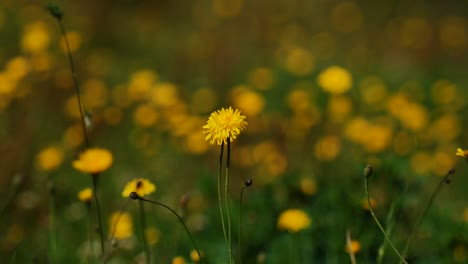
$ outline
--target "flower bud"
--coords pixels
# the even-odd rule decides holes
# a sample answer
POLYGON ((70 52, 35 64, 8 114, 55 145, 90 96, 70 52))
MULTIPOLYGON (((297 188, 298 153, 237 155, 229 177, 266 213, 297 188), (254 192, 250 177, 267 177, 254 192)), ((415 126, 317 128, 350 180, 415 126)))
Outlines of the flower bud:
POLYGON ((366 165, 366 166, 364 170, 364 175, 367 179, 368 178, 372 175, 373 169, 371 165, 366 165))

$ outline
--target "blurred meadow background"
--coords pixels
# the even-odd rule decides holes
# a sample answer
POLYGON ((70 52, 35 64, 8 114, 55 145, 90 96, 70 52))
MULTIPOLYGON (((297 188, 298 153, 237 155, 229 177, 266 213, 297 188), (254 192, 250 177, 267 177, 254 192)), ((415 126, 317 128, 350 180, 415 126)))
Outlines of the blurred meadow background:
MULTIPOLYGON (((90 145, 109 149, 113 156, 112 166, 100 175, 98 195, 100 199, 104 234, 109 237, 113 219, 118 212, 125 212, 122 237, 111 243, 114 251, 107 263, 143 263, 137 202, 121 196, 126 183, 138 177, 149 179, 158 189, 147 198, 165 203, 182 215, 209 264, 228 263, 219 214, 216 189, 220 146, 208 144, 202 129, 213 111, 231 106, 240 110, 248 123, 246 130, 231 144, 231 188, 233 223, 233 242, 238 240, 239 193, 247 178, 254 184, 243 192, 243 239, 241 249, 234 243, 234 256, 242 255, 244 263, 351 263, 346 248, 346 230, 350 234, 357 263, 375 263, 384 238, 372 218, 365 196, 363 170, 368 163, 375 169, 368 186, 376 214, 384 226, 395 226, 390 236, 398 249, 402 248, 421 211, 441 180, 452 167, 456 170, 449 183, 443 186, 418 229, 408 254, 415 263, 468 263, 468 168, 465 160, 455 154, 457 148, 468 149, 468 1, 270 0, 247 1, 241 0, 150 1, 136 0, 98 1, 62 1, 55 2, 65 11, 63 18, 86 108, 92 116, 92 127, 89 131, 90 145), (279 216, 288 209, 298 209, 310 219, 310 225, 297 232, 285 230, 278 223, 279 216)), ((2 263, 88 263, 89 245, 88 227, 90 220, 86 206, 77 196, 78 192, 93 185, 90 177, 74 169, 71 164, 85 147, 76 95, 63 38, 56 20, 45 10, 45 1, 1 0, 0 8, 0 259, 2 263)), ((154 263, 193 263, 193 247, 176 218, 164 209, 147 205, 146 212, 148 241, 154 263)), ((387 246, 383 263, 397 263, 397 256, 387 246)))

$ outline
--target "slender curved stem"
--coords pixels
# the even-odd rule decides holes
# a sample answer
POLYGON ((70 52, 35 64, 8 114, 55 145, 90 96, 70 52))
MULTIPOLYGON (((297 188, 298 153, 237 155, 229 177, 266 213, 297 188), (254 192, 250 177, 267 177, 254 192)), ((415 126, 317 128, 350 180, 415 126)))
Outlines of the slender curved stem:
POLYGON ((98 221, 98 226, 100 237, 101 250, 101 254, 104 255, 104 238, 102 220, 100 206, 98 197, 97 196, 97 190, 98 180, 99 174, 94 174, 96 175, 92 175, 93 187, 93 194, 96 206, 97 215, 98 221))
POLYGON ((242 240, 243 216, 243 194, 245 189, 250 186, 244 185, 241 190, 240 195, 240 202, 239 221, 239 227, 238 242, 239 260, 239 264, 242 264, 242 240))
POLYGON ((352 244, 351 237, 349 229, 346 232, 346 242, 348 253, 350 257, 351 264, 356 264, 355 254, 354 253, 352 249, 352 244))
POLYGON ((131 196, 132 199, 137 199, 141 201, 147 202, 158 205, 165 208, 174 214, 178 219, 184 228, 192 243, 199 256, 201 263, 205 263, 203 259, 203 257, 199 250, 197 245, 190 232, 188 228, 184 222, 182 218, 178 213, 168 206, 162 203, 155 201, 149 200, 139 196, 131 196))
POLYGON ((222 199, 222 166, 224 147, 224 141, 221 145, 220 155, 219 162, 218 182, 218 203, 222 226, 223 233, 226 245, 227 246, 229 246, 227 234, 226 230, 226 226, 224 217, 224 213, 222 199))
POLYGON ((225 184, 225 190, 224 188, 225 194, 224 193, 225 198, 225 202, 227 218, 227 222, 228 242, 229 262, 229 263, 233 263, 232 252, 232 246, 231 225, 231 218, 230 209, 229 188, 229 177, 230 157, 230 139, 228 136, 227 141, 227 161, 226 165, 225 184))
POLYGON ((139 199, 140 222, 142 231, 142 237, 145 253, 146 263, 149 264, 150 264, 150 251, 146 238, 145 233, 146 225, 144 209, 143 201, 139 199))
POLYGON ((431 206, 435 198, 440 191, 444 183, 448 183, 449 179, 449 177, 456 172, 452 169, 447 172, 447 174, 442 179, 432 194, 426 205, 421 213, 418 218, 413 228, 410 233, 406 242, 405 245, 403 252, 403 256, 405 256, 409 248, 409 246, 416 232, 417 228, 421 225, 422 221, 426 215, 428 210, 431 206))
POLYGON ((401 262, 407 264, 408 264, 406 260, 402 257, 391 241, 384 229, 377 218, 372 207, 372 203, 371 205, 368 189, 368 177, 365 177, 365 191, 367 198, 367 199, 372 216, 374 220, 380 229, 384 236, 387 241, 394 251, 398 256, 399 257, 401 262))

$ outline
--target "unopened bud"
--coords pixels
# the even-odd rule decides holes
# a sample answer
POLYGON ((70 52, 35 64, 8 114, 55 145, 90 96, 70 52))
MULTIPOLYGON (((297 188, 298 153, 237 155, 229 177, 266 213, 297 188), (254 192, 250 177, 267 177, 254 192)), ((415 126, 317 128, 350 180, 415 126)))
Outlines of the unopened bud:
POLYGON ((253 183, 252 179, 246 179, 244 182, 245 186, 248 187, 252 185, 253 183))
POLYGON ((131 199, 135 200, 139 198, 139 195, 135 192, 131 192, 129 196, 130 196, 131 199))
POLYGON ((372 175, 373 171, 373 169, 371 165, 366 165, 365 169, 364 170, 364 175, 367 179, 368 178, 372 175))
POLYGON ((46 6, 47 10, 49 11, 51 15, 59 20, 61 20, 63 16, 63 12, 59 6, 55 4, 49 3, 46 6))

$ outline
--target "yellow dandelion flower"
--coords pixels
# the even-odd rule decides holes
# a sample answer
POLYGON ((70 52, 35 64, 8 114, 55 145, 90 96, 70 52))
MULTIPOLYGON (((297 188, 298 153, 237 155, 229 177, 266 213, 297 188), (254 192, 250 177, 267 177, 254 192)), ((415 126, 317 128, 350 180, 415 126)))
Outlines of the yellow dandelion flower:
POLYGON ((152 193, 156 190, 156 186, 148 180, 147 179, 139 178, 140 179, 135 179, 131 181, 126 184, 122 193, 123 198, 124 197, 129 197, 130 193, 135 192, 141 197, 152 193))
MULTIPOLYGON (((200 261, 200 256, 196 250, 191 250, 190 255, 190 259, 191 257, 192 262, 197 263, 200 261)), ((200 253, 203 257, 203 253, 201 252, 200 253)))
POLYGON ((184 264, 186 263, 184 258, 180 256, 177 256, 173 258, 172 263, 173 264, 184 264))
POLYGON ((468 150, 464 150, 460 148, 457 148, 457 150, 456 155, 459 156, 460 156, 468 160, 468 150))
POLYGON ((79 200, 83 202, 88 203, 90 202, 93 196, 93 192, 91 188, 86 188, 78 192, 78 196, 79 200))
POLYGON ((50 171, 58 167, 62 163, 63 159, 63 151, 60 149, 56 147, 48 147, 39 152, 36 158, 38 166, 41 170, 46 171, 50 171))
POLYGON ((280 229, 290 231, 288 232, 294 233, 307 228, 311 225, 311 221, 308 215, 303 211, 299 209, 289 209, 283 212, 282 212, 278 219, 277 227, 280 229))
POLYGON ((338 66, 331 66, 320 73, 318 77, 318 83, 322 88, 324 90, 333 94, 341 94, 347 91, 351 88, 352 84, 352 76, 350 72, 343 68, 338 66))
POLYGON ((90 148, 85 151, 79 155, 79 159, 72 162, 73 167, 78 170, 85 173, 91 173, 93 174, 100 173, 108 169, 111 165, 113 161, 113 157, 111 152, 106 149, 98 148, 90 148))
POLYGON ((111 215, 109 223, 110 223, 110 236, 112 237, 120 240, 128 238, 133 235, 133 221, 129 213, 117 211, 111 215))
POLYGON ((227 110, 223 108, 212 113, 209 118, 206 125, 203 128, 203 133, 207 134, 204 140, 209 140, 211 144, 215 144, 220 145, 223 143, 227 144, 228 137, 231 142, 235 140, 240 133, 246 128, 247 122, 243 119, 247 118, 241 114, 240 110, 229 107, 227 110))
POLYGON ((347 253, 352 252, 354 254, 359 252, 361 248, 361 246, 359 242, 360 241, 354 240, 349 241, 351 242, 349 246, 347 245, 345 246, 345 250, 347 253))

